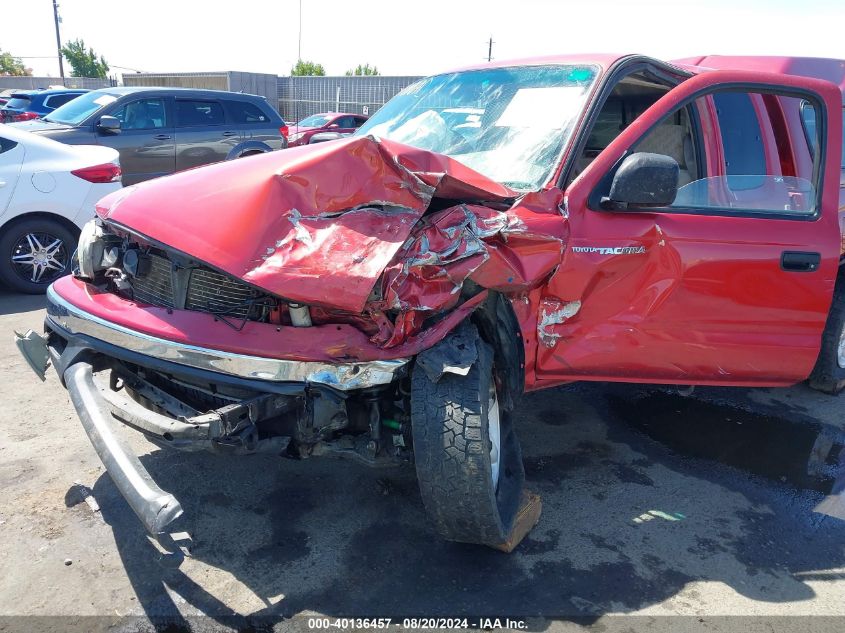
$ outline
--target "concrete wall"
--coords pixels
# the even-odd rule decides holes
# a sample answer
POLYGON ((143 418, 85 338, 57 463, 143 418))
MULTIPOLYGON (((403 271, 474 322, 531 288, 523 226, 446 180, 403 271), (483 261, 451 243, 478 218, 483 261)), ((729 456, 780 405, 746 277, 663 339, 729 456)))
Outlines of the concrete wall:
MULTIPOLYGON (((58 77, 30 76, 23 77, 13 76, 0 76, 0 92, 4 92, 8 90, 22 90, 45 89, 52 85, 58 86, 62 86, 62 79, 58 77)), ((84 78, 76 77, 67 77, 64 83, 65 87, 74 88, 97 89, 112 85, 109 79, 84 78)))

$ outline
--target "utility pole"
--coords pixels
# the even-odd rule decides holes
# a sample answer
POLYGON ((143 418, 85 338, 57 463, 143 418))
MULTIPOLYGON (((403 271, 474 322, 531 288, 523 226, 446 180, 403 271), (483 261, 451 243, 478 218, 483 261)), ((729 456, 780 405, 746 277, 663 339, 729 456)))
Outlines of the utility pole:
POLYGON ((492 61, 492 48, 493 42, 492 35, 491 35, 488 41, 488 54, 487 61, 490 62, 492 61))
POLYGON ((63 87, 65 84, 65 76, 63 64, 59 26, 60 19, 58 13, 58 5, 56 0, 53 0, 54 20, 56 37, 58 60, 60 73, 63 87))

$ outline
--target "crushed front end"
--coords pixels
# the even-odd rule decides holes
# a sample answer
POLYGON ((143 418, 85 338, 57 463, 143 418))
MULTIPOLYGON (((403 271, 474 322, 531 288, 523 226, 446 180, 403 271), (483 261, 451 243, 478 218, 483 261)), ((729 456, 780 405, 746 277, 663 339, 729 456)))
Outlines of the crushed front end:
MULTIPOLYGON (((48 360, 55 367, 93 444, 116 484, 152 536, 165 541, 169 524, 182 513, 178 501, 160 489, 121 438, 120 424, 133 428, 161 447, 240 454, 266 452, 300 459, 329 453, 378 466, 414 462, 413 367, 418 362, 433 385, 446 373, 464 376, 489 353, 496 356, 492 403, 508 411, 524 380, 521 335, 509 305, 547 276, 559 261, 566 224, 557 212, 561 192, 517 195, 440 155, 364 137, 339 143, 330 148, 291 150, 287 164, 280 166, 278 155, 197 170, 128 189, 103 200, 81 236, 74 275, 59 280, 48 289, 45 337, 29 332, 17 341, 32 367, 43 376, 48 360), (355 167, 337 192, 322 184, 334 167, 355 167), (173 201, 191 200, 185 209, 168 216, 148 211, 174 205, 173 201), (477 325, 465 325, 472 314, 477 325)), ((513 547, 512 530, 497 519, 494 537, 456 535, 454 539, 513 547)), ((509 498, 520 500, 521 477, 509 498)))

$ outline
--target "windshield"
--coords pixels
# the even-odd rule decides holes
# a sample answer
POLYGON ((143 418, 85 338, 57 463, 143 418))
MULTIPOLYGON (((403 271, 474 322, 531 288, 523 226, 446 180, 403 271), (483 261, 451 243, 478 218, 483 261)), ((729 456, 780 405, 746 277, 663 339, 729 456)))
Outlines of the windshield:
POLYGON ((430 77, 410 85, 371 117, 355 135, 373 135, 447 155, 492 179, 518 190, 535 190, 543 184, 570 136, 597 74, 597 68, 590 66, 554 65, 474 70, 430 77))
POLYGON ((6 104, 6 107, 14 109, 24 109, 30 107, 31 100, 29 96, 21 95, 13 95, 10 99, 6 104))
POLYGON ((118 97, 114 95, 100 91, 94 91, 82 95, 61 106, 44 118, 47 121, 72 125, 77 125, 98 111, 116 101, 118 97))
POLYGON ((301 120, 298 124, 298 126, 303 127, 320 127, 326 124, 330 119, 329 117, 322 115, 312 115, 301 120))

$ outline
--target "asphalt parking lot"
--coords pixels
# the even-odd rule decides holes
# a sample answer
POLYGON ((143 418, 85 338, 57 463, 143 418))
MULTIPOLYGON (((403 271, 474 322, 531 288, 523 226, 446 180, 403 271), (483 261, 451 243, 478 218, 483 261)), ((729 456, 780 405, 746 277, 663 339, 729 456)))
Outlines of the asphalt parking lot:
MULTIPOLYGON (((353 463, 323 459, 297 461, 261 456, 239 458, 161 452, 136 435, 131 441, 160 485, 177 496, 186 510, 182 525, 194 537, 190 555, 178 568, 161 558, 99 463, 55 374, 41 384, 16 354, 11 330, 41 327, 43 298, 0 293, 0 399, 5 406, 0 427, 0 553, 6 573, 0 574, 0 615, 74 616, 54 622, 57 628, 130 627, 123 616, 166 618, 177 624, 205 614, 207 626, 284 622, 295 616, 458 616, 525 617, 530 630, 556 630, 567 619, 594 626, 607 625, 618 614, 636 614, 652 625, 673 614, 718 630, 721 616, 744 615, 747 627, 775 616, 845 616, 845 522, 811 512, 831 486, 832 457, 812 453, 823 430, 837 451, 843 399, 816 394, 802 386, 786 390, 702 389, 688 395, 649 386, 578 384, 526 396, 517 415, 530 486, 542 495, 545 509, 539 524, 513 554, 442 542, 433 533, 423 511, 412 470, 371 470, 353 463)), ((0 630, 24 630, 36 621, 6 619, 0 630)), ((806 621, 792 620, 795 630, 807 630, 806 621)))

